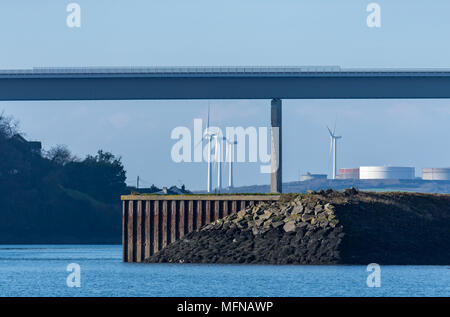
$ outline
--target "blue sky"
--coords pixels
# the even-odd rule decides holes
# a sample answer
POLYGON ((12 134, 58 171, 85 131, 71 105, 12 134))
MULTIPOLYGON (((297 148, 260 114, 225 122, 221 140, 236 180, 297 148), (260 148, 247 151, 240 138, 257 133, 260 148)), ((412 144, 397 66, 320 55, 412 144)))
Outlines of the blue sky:
MULTIPOLYGON (((87 0, 72 1, 52 0, 31 1, 21 0, 3 0, 0 4, 0 68, 27 68, 35 66, 142 66, 303 65, 339 65, 343 67, 450 67, 449 18, 450 2, 444 0, 424 1, 375 1, 381 5, 382 28, 376 29, 366 26, 366 5, 372 1, 296 0, 233 0, 221 1, 205 0, 117 1, 87 0), (81 7, 81 28, 66 27, 66 5, 76 1, 81 7)), ((449 128, 450 100, 292 100, 284 102, 284 181, 298 180, 300 172, 329 172, 329 140, 325 126, 337 124, 337 132, 343 136, 339 151, 339 167, 348 167, 377 164, 415 166, 418 176, 422 167, 450 166, 449 128)), ((185 183, 189 188, 198 189, 205 187, 206 163, 175 164, 170 160, 170 150, 175 141, 170 139, 170 131, 177 126, 193 127, 193 119, 206 116, 207 101, 102 101, 93 102, 0 102, 0 109, 17 118, 29 138, 42 140, 45 148, 58 144, 66 144, 80 157, 102 148, 123 157, 130 183, 139 175, 148 182, 163 185, 185 183)), ((219 126, 268 126, 270 101, 220 101, 211 101, 213 123, 219 126)), ((236 164, 236 185, 269 183, 268 175, 259 174, 259 164, 236 164)))

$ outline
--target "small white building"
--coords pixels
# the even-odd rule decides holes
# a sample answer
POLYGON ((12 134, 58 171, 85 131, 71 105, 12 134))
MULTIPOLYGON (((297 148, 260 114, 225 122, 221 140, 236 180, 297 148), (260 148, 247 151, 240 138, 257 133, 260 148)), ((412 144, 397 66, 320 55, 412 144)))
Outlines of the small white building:
POLYGON ((327 175, 325 174, 312 174, 308 172, 309 173, 300 176, 300 181, 307 181, 321 179, 327 179, 327 175))

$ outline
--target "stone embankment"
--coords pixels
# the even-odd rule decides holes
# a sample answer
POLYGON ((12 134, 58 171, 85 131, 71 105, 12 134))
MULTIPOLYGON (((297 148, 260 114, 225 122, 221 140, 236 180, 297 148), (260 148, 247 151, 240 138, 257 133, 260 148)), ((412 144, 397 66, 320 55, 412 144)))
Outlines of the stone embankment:
POLYGON ((265 264, 366 264, 374 262, 381 264, 450 264, 450 195, 439 195, 404 193, 376 193, 360 192, 354 188, 340 192, 330 190, 298 194, 282 195, 279 201, 262 203, 252 206, 205 226, 199 230, 189 234, 147 259, 146 262, 197 263, 242 263, 265 264))

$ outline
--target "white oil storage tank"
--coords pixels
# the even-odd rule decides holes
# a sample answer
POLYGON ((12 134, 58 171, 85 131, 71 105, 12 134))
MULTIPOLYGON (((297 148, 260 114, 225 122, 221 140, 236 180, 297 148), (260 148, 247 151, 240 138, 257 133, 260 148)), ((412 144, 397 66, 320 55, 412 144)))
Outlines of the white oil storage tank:
POLYGON ((425 180, 450 180, 450 168, 423 168, 422 171, 422 179, 425 180))
POLYGON ((383 166, 360 166, 360 179, 415 179, 415 167, 405 167, 383 166))

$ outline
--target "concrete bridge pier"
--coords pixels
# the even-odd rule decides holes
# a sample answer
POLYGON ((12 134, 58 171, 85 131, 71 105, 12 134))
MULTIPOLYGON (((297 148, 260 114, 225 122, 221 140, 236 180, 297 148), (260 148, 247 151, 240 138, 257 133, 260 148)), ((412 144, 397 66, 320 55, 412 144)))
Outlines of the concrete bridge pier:
POLYGON ((271 100, 271 193, 282 193, 282 100, 277 98, 271 100))

